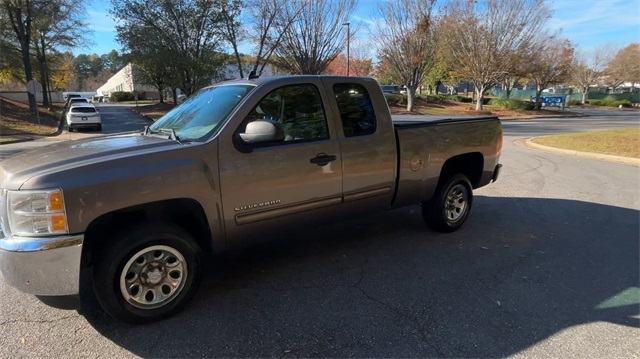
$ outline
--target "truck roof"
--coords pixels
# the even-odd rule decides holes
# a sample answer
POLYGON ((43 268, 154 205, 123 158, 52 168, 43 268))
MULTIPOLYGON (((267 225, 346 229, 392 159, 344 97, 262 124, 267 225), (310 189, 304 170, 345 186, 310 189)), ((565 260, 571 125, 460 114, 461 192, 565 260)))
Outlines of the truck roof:
POLYGON ((345 81, 375 81, 375 79, 368 77, 341 76, 321 75, 283 75, 281 76, 269 76, 250 79, 246 78, 226 81, 217 83, 207 87, 213 87, 223 85, 257 85, 255 86, 270 82, 288 82, 289 79, 295 78, 301 81, 323 78, 336 80, 341 79, 345 81))

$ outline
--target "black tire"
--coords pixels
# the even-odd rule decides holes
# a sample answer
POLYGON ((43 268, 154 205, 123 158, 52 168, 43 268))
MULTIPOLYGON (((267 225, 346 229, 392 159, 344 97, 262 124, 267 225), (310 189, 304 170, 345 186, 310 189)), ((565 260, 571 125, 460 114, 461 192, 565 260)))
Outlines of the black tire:
POLYGON ((432 199, 422 204, 422 215, 425 222, 430 228, 436 231, 445 233, 452 232, 460 228, 466 220, 471 210, 473 199, 472 187, 468 178, 462 174, 455 174, 442 182, 438 187, 432 199))
POLYGON ((74 132, 74 128, 71 126, 69 126, 68 129, 69 132, 74 132))
POLYGON ((179 226, 160 223, 143 223, 115 236, 115 240, 107 249, 95 254, 97 258, 93 271, 93 282, 95 295, 102 308, 113 318, 132 324, 145 324, 166 318, 181 310, 196 292, 201 276, 201 250, 190 234, 179 226), (127 273, 123 273, 126 266, 128 268, 127 273), (152 303, 157 299, 158 303, 152 303))
POLYGON ((99 124, 96 126, 96 130, 98 131, 102 131, 102 127, 101 124, 99 124))

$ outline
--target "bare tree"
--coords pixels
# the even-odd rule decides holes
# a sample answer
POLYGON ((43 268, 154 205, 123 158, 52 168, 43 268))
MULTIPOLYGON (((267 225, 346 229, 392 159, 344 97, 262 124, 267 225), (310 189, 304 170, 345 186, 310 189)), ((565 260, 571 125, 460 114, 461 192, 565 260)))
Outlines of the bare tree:
MULTIPOLYGON (((277 57, 275 61, 276 65, 293 74, 322 74, 326 69, 330 61, 338 55, 346 44, 346 32, 341 25, 349 20, 355 10, 356 0, 315 0, 309 2, 302 8, 298 17, 291 25, 290 29, 282 34, 281 45, 273 51, 277 57)), ((356 29, 351 29, 353 33, 356 29)))
POLYGON ((400 0, 380 3, 378 10, 384 22, 377 22, 374 37, 379 45, 379 57, 387 61, 396 75, 407 88, 407 111, 413 111, 416 91, 418 87, 422 82, 426 74, 435 63, 436 45, 432 11, 435 0, 400 0))
POLYGON ((588 94, 591 86, 597 84, 607 66, 610 59, 609 46, 605 45, 588 51, 575 51, 574 60, 570 70, 571 74, 571 79, 575 86, 579 88, 582 93, 582 104, 585 104, 588 98, 588 94))
POLYGON ((442 32, 445 37, 448 52, 455 60, 458 66, 457 71, 473 83, 475 90, 476 110, 482 110, 483 104, 484 92, 505 77, 513 68, 513 60, 512 53, 527 52, 535 41, 537 36, 543 31, 552 13, 543 0, 491 0, 481 1, 451 0, 444 9, 444 20, 448 28, 442 32))
POLYGON ((290 31, 292 24, 296 21, 305 5, 304 1, 298 0, 250 0, 247 4, 247 9, 249 16, 248 26, 251 34, 255 34, 250 38, 254 46, 254 62, 251 68, 257 75, 261 75, 276 50, 281 44, 284 34, 290 31))
POLYGON ((614 90, 625 82, 629 81, 633 84, 640 83, 640 43, 633 43, 616 52, 616 53, 604 71, 606 84, 614 90))
POLYGON ((545 45, 540 54, 530 59, 529 69, 527 76, 536 83, 536 94, 535 109, 541 109, 541 94, 544 89, 554 85, 557 85, 565 81, 569 78, 571 66, 573 59, 573 47, 568 40, 552 38, 547 40, 545 45))
POLYGON ((240 78, 244 78, 243 69, 243 63, 238 49, 239 43, 244 37, 245 33, 238 19, 241 12, 242 0, 229 0, 227 1, 222 1, 221 6, 222 24, 222 33, 227 42, 231 45, 238 68, 240 78))

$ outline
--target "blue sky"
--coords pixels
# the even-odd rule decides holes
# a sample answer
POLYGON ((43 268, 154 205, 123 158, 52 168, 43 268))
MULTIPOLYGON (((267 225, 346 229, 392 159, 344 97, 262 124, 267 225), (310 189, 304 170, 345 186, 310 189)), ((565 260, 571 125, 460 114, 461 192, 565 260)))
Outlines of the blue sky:
MULTIPOLYGON (((586 50, 606 44, 611 44, 616 47, 623 47, 633 42, 640 42, 640 0, 557 0, 548 2, 554 13, 549 25, 551 29, 562 29, 562 35, 570 40, 581 49, 586 50)), ((108 13, 110 1, 89 0, 87 4, 90 26, 93 31, 91 46, 75 49, 73 53, 93 53, 102 54, 107 53, 113 49, 120 51, 121 47, 115 40, 115 23, 108 13)), ((352 43, 354 47, 368 48, 366 39, 369 35, 367 27, 377 19, 377 2, 386 0, 360 0, 356 11, 351 22, 355 24, 361 24, 362 28, 356 40, 352 43)), ((249 52, 250 48, 246 45, 240 49, 249 52)))

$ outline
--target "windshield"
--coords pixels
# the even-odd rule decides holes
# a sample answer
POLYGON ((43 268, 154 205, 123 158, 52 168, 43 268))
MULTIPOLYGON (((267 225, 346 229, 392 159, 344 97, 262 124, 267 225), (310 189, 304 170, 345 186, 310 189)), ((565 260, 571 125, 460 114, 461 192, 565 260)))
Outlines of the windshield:
POLYGON ((204 141, 226 118, 244 97, 254 87, 249 85, 226 85, 202 89, 193 95, 181 105, 175 108, 162 117, 150 127, 150 131, 163 129, 174 130, 178 138, 182 141, 204 141))

